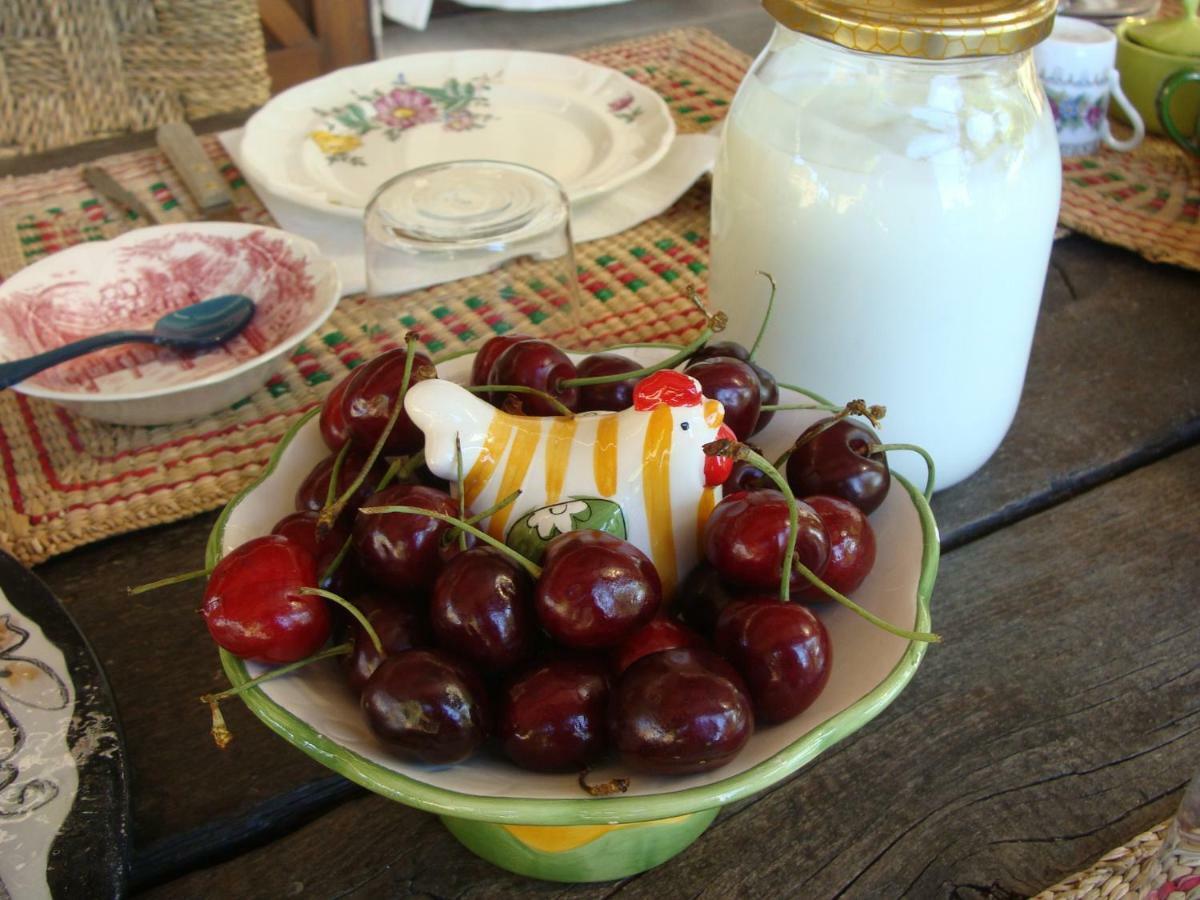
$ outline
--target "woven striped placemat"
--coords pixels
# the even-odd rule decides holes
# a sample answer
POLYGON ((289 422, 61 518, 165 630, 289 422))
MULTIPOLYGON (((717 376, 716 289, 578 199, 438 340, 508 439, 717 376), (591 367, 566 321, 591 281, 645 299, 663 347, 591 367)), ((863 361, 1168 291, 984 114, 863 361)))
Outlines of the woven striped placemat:
MULTIPOLYGON (((513 328, 554 337, 557 325, 524 300, 534 288, 519 282, 489 293, 468 280, 429 290, 416 304, 430 313, 419 318, 398 314, 394 306, 358 296, 344 298, 330 320, 298 348, 282 371, 253 395, 220 414, 179 425, 144 428, 112 426, 76 416, 56 405, 0 391, 0 545, 29 565, 91 541, 183 518, 222 505, 259 472, 279 438, 298 416, 320 402, 333 383, 362 360, 400 343, 404 332, 418 326, 434 359, 478 346, 490 336, 513 328)), ((706 181, 695 186, 672 209, 634 229, 577 247, 588 339, 597 343, 682 340, 703 324, 684 293, 690 285, 703 290, 706 277, 709 192, 706 181)), ((705 30, 684 29, 589 50, 583 58, 618 69, 661 93, 682 133, 706 131, 721 119, 750 59, 705 30)), ((70 244, 112 237, 141 223, 121 219, 84 184, 78 167, 0 182, 0 276, 5 276, 70 244)), ((189 196, 159 152, 148 150, 106 158, 99 163, 171 220, 184 222, 197 216, 189 196)), ((203 144, 230 184, 244 221, 274 224, 214 137, 203 144)))

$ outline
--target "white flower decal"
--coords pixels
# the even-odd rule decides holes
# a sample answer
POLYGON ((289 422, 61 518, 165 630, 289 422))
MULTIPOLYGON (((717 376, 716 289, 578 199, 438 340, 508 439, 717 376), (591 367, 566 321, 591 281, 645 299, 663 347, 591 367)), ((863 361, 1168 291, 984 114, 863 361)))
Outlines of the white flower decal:
POLYGON ((534 512, 528 519, 529 526, 535 529, 542 540, 546 540, 558 533, 564 533, 572 530, 572 516, 586 512, 588 508, 586 502, 575 500, 542 508, 534 512))

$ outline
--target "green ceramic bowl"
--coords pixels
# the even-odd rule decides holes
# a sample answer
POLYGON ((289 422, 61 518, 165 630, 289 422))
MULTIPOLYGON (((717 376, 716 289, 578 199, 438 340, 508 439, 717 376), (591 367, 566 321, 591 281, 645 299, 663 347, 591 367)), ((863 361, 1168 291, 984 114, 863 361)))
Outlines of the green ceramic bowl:
MULTIPOLYGON (((657 865, 679 852, 703 832, 723 805, 764 790, 871 720, 894 699, 914 675, 926 646, 890 636, 839 606, 819 611, 832 639, 833 661, 829 683, 815 704, 791 722, 759 730, 735 761, 714 772, 680 777, 634 776, 628 794, 595 798, 584 795, 573 776, 532 774, 487 754, 455 767, 433 768, 399 762, 379 747, 364 723, 356 700, 332 661, 267 683, 242 695, 249 708, 279 735, 334 771, 378 793, 440 816, 452 833, 477 854, 506 869, 532 877, 562 881, 599 881, 624 877, 657 865)), ((891 621, 923 631, 930 628, 929 600, 939 560, 938 530, 919 489, 895 476, 887 499, 871 518, 878 544, 876 567, 854 596, 859 602, 891 621)), ((215 526, 206 551, 209 565, 244 541, 269 532, 276 521, 292 509, 295 488, 313 465, 326 455, 314 409, 284 436, 262 476, 228 505, 215 526)), ((823 414, 809 411, 781 412, 757 439, 770 455, 786 447, 808 423, 823 414)), ((231 683, 238 685, 264 670, 222 652, 223 665, 231 683)), ((463 381, 470 372, 471 356, 438 364, 441 376, 463 381)), ((647 362, 664 357, 666 349, 639 347, 626 352, 647 362)), ((784 402, 809 402, 805 397, 784 390, 784 402)), ((597 781, 619 773, 616 768, 592 773, 597 781)))
MULTIPOLYGON (((1156 100, 1159 90, 1166 79, 1178 71, 1200 70, 1200 58, 1167 54, 1135 43, 1126 36, 1127 28, 1139 20, 1127 20, 1116 28, 1118 42, 1116 63, 1123 91, 1141 115, 1148 131, 1161 135, 1167 134, 1156 109, 1156 100)), ((1186 134, 1194 134, 1200 113, 1200 89, 1182 89, 1175 92, 1171 100, 1169 112, 1178 129, 1186 134)), ((1114 104, 1112 110, 1123 119, 1118 106, 1114 104)))

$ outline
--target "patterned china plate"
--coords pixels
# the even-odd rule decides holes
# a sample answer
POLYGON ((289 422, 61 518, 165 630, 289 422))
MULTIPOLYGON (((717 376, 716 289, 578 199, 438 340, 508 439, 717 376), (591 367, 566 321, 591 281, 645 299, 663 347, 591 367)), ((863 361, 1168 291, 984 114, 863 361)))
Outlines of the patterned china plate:
POLYGON ((52 897, 116 897, 124 894, 129 821, 126 767, 121 738, 110 691, 94 654, 62 606, 39 580, 8 555, 0 551, 0 846, 0 897, 27 900, 52 897))
POLYGON ((376 187, 395 174, 427 164, 462 159, 493 159, 531 166, 555 177, 573 202, 607 192, 647 171, 663 157, 675 136, 675 125, 664 102, 655 92, 615 70, 556 54, 491 50, 473 50, 396 57, 341 70, 290 89, 271 100, 248 121, 242 144, 242 167, 257 184, 278 195, 314 209, 359 218, 376 187))

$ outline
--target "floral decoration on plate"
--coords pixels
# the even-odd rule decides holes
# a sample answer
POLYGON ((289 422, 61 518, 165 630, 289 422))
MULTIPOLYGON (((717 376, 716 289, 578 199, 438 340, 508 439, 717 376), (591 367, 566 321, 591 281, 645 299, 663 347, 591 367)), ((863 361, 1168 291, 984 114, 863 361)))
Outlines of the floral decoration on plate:
POLYGON ((482 111, 490 103, 485 95, 490 88, 492 75, 481 75, 465 80, 450 77, 439 87, 406 84, 404 73, 399 73, 392 87, 375 89, 369 92, 356 92, 354 101, 329 109, 313 108, 313 112, 327 120, 325 127, 311 132, 310 136, 330 163, 343 163, 365 167, 366 161, 354 152, 362 147, 363 136, 379 130, 389 141, 399 140, 410 128, 439 122, 446 131, 463 131, 483 128, 494 116, 482 111))

